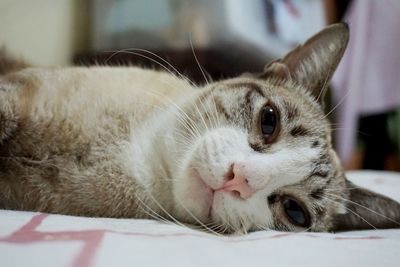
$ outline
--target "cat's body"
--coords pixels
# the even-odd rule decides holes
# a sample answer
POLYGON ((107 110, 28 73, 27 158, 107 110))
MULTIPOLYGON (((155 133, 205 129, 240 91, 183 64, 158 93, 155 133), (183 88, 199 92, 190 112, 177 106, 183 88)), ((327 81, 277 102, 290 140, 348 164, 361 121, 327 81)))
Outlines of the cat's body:
MULTIPOLYGON (((146 168, 157 169, 157 153, 149 154, 145 151, 137 151, 125 158, 133 144, 154 145, 156 124, 161 122, 156 118, 152 118, 153 113, 164 113, 170 104, 167 99, 174 102, 180 97, 190 96, 195 91, 188 82, 163 72, 133 68, 92 67, 88 68, 33 68, 10 74, 1 79, 2 89, 1 94, 3 103, 7 100, 13 111, 8 117, 15 117, 16 124, 9 126, 8 135, 13 137, 10 142, 6 136, 0 148, 1 154, 0 168, 2 175, 0 182, 2 190, 0 201, 2 208, 36 210, 68 214, 115 217, 135 217, 138 211, 134 193, 143 191, 142 184, 137 181, 146 168)), ((145 173, 146 183, 154 183, 149 173, 145 173)), ((167 182, 159 186, 170 186, 167 182)))
MULTIPOLYGON (((124 68, 95 67, 89 68, 30 68, 5 74, 0 79, 0 208, 30 210, 77 215, 115 217, 145 218, 158 217, 214 227, 219 231, 242 231, 272 228, 287 230, 311 229, 317 231, 343 229, 377 227, 396 227, 400 215, 399 204, 385 197, 374 195, 379 201, 379 212, 393 219, 388 221, 375 214, 368 216, 368 223, 347 212, 351 205, 343 199, 351 198, 362 205, 369 205, 370 196, 349 187, 331 144, 329 124, 323 113, 319 102, 327 81, 338 63, 347 42, 347 30, 342 24, 329 28, 283 58, 269 65, 262 75, 240 77, 196 88, 186 80, 167 73, 130 67, 124 68)), ((360 213, 365 218, 365 210, 360 213)))

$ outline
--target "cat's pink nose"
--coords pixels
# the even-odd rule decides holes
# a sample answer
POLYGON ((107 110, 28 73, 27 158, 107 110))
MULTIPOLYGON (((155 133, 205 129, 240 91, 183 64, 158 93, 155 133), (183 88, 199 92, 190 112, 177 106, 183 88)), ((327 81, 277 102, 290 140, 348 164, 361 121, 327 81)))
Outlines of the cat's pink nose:
POLYGON ((228 179, 218 191, 220 190, 234 193, 234 195, 242 199, 247 199, 253 195, 254 191, 249 185, 245 173, 245 169, 243 165, 239 164, 234 164, 233 163, 232 168, 228 174, 228 179))

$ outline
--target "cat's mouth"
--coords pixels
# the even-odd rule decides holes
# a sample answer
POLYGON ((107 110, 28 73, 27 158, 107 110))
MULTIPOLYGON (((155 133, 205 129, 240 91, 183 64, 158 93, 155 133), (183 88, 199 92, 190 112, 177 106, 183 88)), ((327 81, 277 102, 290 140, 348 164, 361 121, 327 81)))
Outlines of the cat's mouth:
POLYGON ((242 185, 237 182, 238 179, 234 180, 233 163, 229 169, 229 170, 223 178, 221 185, 216 186, 216 187, 209 184, 206 178, 202 176, 200 171, 196 168, 192 168, 191 176, 194 181, 194 188, 192 188, 191 193, 192 197, 197 201, 197 205, 200 205, 201 207, 200 211, 201 217, 207 220, 212 220, 215 212, 216 205, 218 206, 219 199, 223 196, 230 196, 231 198, 240 199, 244 200, 243 192, 236 190, 231 189, 242 185))
POLYGON ((201 213, 206 220, 212 219, 212 213, 214 201, 214 195, 215 191, 203 178, 197 168, 193 168, 192 171, 192 176, 196 181, 196 183, 199 188, 196 189, 197 193, 198 200, 200 205, 203 204, 202 211, 201 213), (200 193, 201 195, 198 194, 200 193))

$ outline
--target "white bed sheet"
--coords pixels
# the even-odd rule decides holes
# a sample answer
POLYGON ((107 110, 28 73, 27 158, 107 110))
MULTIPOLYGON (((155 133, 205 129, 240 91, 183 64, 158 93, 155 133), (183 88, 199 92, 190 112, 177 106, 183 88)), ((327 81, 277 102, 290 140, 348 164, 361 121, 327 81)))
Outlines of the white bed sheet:
MULTIPOLYGON (((245 236, 227 237, 219 237, 174 225, 170 225, 148 220, 88 218, 37 213, 0 210, 0 266, 40 266, 44 267, 95 266, 219 266, 239 267, 250 266, 387 266, 400 266, 400 229, 345 232, 336 234, 322 233, 291 233, 272 231, 260 231, 245 236)), ((350 172, 349 175, 354 182, 389 196, 400 201, 400 174, 385 172, 365 172, 350 172)))

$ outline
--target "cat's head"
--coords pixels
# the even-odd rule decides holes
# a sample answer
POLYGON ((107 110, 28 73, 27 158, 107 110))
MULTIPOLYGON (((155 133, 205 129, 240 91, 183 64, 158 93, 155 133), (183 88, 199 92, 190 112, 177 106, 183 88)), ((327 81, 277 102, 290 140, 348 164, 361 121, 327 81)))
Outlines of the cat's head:
POLYGON ((244 231, 268 228, 291 231, 306 230, 321 231, 357 228, 368 228, 368 224, 353 214, 357 212, 371 224, 378 227, 390 225, 390 221, 360 209, 353 213, 348 211, 350 198, 360 201, 362 205, 376 204, 397 205, 394 201, 359 189, 350 188, 331 143, 331 129, 322 107, 322 99, 328 83, 345 50, 349 36, 346 24, 336 24, 325 29, 285 56, 267 65, 262 73, 255 75, 247 75, 211 84, 199 96, 184 107, 177 123, 175 138, 181 156, 174 162, 179 162, 174 171, 173 187, 177 217, 185 221, 204 224, 221 231, 244 231))

